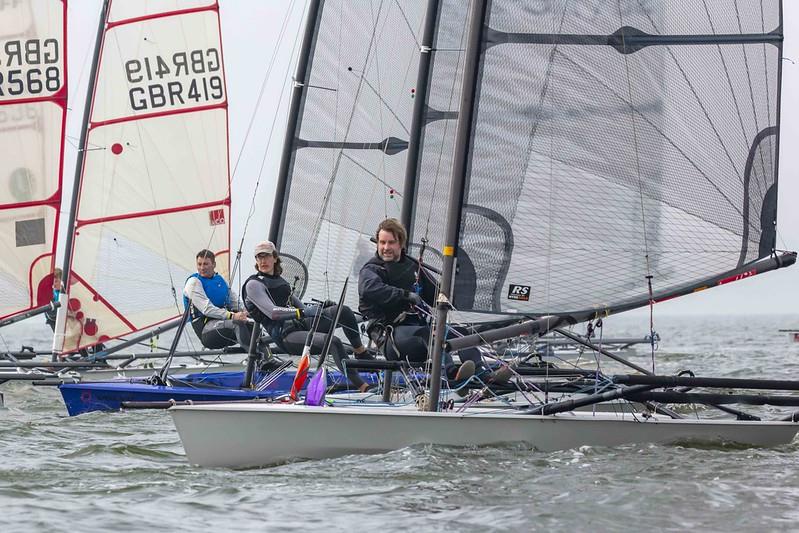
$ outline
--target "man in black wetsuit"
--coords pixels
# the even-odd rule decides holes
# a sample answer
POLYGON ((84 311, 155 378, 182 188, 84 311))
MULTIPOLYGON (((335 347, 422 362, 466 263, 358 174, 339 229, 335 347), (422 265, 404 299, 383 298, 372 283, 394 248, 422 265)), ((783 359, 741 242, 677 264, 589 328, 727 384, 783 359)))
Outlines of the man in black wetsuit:
MULTIPOLYGON (((436 294, 436 283, 424 268, 419 268, 419 263, 405 254, 408 233, 398 220, 390 218, 380 223, 376 233, 377 245, 376 254, 361 268, 359 276, 359 310, 370 322, 370 331, 382 330, 386 332, 385 354, 387 359, 406 359, 413 364, 425 363, 428 356, 427 349, 430 336, 430 329, 427 319, 418 312, 421 307, 434 305, 436 294)), ((478 349, 467 349, 458 353, 462 363, 458 368, 447 354, 444 363, 447 377, 458 381, 469 378, 476 370, 484 368, 478 349)))

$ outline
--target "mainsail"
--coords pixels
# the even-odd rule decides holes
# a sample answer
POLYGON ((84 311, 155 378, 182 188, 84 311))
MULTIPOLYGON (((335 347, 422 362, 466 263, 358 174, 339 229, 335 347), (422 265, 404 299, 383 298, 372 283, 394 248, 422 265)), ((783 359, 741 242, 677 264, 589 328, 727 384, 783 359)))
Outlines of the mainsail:
POLYGON ((782 30, 781 4, 778 0, 657 2, 619 0, 611 10, 605 1, 520 2, 496 0, 486 2, 474 79, 474 96, 463 192, 460 198, 454 300, 459 310, 537 315, 612 311, 647 304, 651 296, 655 300, 703 285, 704 280, 719 282, 760 272, 752 263, 775 253, 776 201, 782 30))
POLYGON ((66 62, 66 0, 22 0, 0 4, 0 169, 0 302, 0 320, 48 303, 52 296, 52 275, 61 197, 63 146, 67 95, 66 62))
POLYGON ((226 277, 229 267, 229 218, 230 196, 227 101, 217 1, 187 0, 164 2, 114 0, 110 5, 100 44, 99 61, 91 106, 75 226, 69 287, 69 311, 63 351, 71 351, 162 323, 181 314, 181 290, 187 276, 194 270, 195 254, 205 248, 217 253, 217 270, 226 277))
MULTIPOLYGON (((371 3, 331 0, 312 3, 309 20, 310 37, 306 42, 299 75, 301 99, 296 100, 296 122, 287 133, 286 150, 270 235, 284 256, 293 256, 308 266, 308 295, 323 298, 339 293, 347 276, 356 277, 360 267, 375 251, 370 239, 377 225, 385 217, 400 217, 407 150, 420 50, 420 31, 426 8, 424 1, 371 3)), ((346 303, 357 305, 357 291, 350 291, 346 303)))

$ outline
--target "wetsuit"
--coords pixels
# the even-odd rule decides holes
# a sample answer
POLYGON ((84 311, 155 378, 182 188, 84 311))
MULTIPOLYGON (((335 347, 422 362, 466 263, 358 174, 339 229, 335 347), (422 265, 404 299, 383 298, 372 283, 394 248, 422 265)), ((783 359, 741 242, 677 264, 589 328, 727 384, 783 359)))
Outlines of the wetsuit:
MULTIPOLYGON (((244 301, 250 315, 265 327, 275 342, 289 354, 301 355, 314 319, 317 313, 322 313, 310 346, 312 354, 321 354, 326 337, 334 322, 338 307, 334 304, 326 307, 318 306, 306 306, 295 296, 291 293, 291 288, 287 281, 279 276, 256 273, 245 281, 242 291, 244 301)), ((347 338, 355 350, 363 346, 355 316, 350 307, 344 306, 337 326, 342 327, 347 338)), ((339 337, 333 336, 330 350, 339 369, 345 371, 343 361, 347 359, 347 353, 339 337)), ((355 388, 361 387, 364 383, 355 369, 346 369, 346 375, 355 388)))
MULTIPOLYGON (((409 297, 410 293, 416 291, 416 277, 419 272, 419 294, 428 306, 433 307, 436 295, 436 283, 425 269, 419 269, 419 264, 403 252, 398 261, 386 262, 376 254, 361 268, 359 275, 359 311, 370 320, 369 330, 374 331, 385 330, 385 355, 387 359, 405 359, 412 364, 420 365, 428 359, 428 347, 431 331, 426 318, 413 309, 409 297)), ((473 360, 476 369, 484 369, 479 350, 472 348, 459 351, 460 361, 473 360)), ((445 372, 449 378, 454 378, 457 368, 449 354, 444 353, 445 372)))

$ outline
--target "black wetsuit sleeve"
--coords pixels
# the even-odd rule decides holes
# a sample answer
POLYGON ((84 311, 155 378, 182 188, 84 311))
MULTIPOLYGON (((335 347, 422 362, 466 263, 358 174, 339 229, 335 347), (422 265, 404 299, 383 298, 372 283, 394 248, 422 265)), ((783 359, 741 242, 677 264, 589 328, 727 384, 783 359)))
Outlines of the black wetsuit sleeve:
POLYGON ((290 297, 290 302, 292 306, 302 310, 304 312, 308 311, 307 310, 305 305, 299 298, 292 294, 290 297))
POLYGON ((408 302, 406 291, 402 289, 386 284, 375 270, 366 265, 360 272, 358 285, 359 295, 361 299, 372 305, 379 307, 400 307, 408 302))
POLYGON ((246 285, 247 300, 258 308, 265 316, 274 321, 281 321, 299 318, 296 308, 276 306, 270 297, 266 288, 263 284, 256 280, 249 280, 246 285))

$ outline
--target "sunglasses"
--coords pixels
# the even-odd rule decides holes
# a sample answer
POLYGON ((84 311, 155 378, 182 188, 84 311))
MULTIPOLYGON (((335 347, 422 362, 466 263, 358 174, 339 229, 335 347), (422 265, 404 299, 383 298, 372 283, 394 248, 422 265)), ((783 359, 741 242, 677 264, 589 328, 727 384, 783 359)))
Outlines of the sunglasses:
POLYGON ((264 253, 260 253, 255 256, 256 259, 264 259, 269 257, 273 257, 273 255, 272 254, 264 253))

